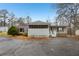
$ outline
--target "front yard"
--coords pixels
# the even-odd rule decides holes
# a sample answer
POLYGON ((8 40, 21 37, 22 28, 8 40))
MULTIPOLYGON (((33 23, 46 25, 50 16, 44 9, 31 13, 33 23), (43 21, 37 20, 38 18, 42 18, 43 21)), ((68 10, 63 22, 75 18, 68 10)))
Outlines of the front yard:
POLYGON ((65 55, 64 56, 74 55, 79 56, 79 36, 71 36, 63 37, 49 38, 40 38, 28 37, 23 35, 15 36, 7 35, 7 33, 3 32, 1 32, 0 35, 0 55, 4 55, 2 56, 6 55, 11 56, 9 55, 14 56, 12 55, 17 56, 55 56, 53 55, 57 56, 55 55, 60 56, 61 54, 61 56, 65 55))
POLYGON ((5 32, 0 32, 0 37, 11 38, 12 39, 25 40, 29 40, 27 39, 32 40, 48 40, 50 38, 46 37, 29 37, 25 35, 14 35, 16 36, 9 35, 5 32))
POLYGON ((14 39, 26 40, 27 40, 28 37, 23 35, 17 35, 15 36, 9 35, 5 32, 0 32, 0 37, 2 37, 14 39))
POLYGON ((0 37, 7 37, 8 36, 6 32, 0 32, 0 37))
MULTIPOLYGON (((47 40, 51 38, 41 37, 30 37, 23 35, 14 35, 16 36, 9 35, 5 32, 0 32, 0 37, 11 38, 12 39, 25 40, 29 40, 27 39, 32 40, 47 40)), ((59 36, 56 38, 68 38, 76 40, 79 40, 79 36, 70 35, 72 36, 68 35, 66 36, 59 36)))

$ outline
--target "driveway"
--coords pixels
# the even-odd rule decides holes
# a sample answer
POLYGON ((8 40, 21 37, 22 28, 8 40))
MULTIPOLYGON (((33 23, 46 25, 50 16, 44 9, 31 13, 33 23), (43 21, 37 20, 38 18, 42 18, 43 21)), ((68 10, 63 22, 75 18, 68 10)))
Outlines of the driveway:
POLYGON ((75 56, 79 56, 79 41, 76 41, 72 39, 64 38, 52 38, 48 40, 31 40, 25 41, 13 39, 4 38, 0 37, 0 56, 73 56, 71 55, 75 56))

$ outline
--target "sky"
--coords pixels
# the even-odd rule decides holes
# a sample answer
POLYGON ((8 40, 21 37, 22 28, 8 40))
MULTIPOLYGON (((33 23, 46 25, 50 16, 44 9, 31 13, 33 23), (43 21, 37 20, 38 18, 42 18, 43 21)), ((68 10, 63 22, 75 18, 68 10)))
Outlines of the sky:
POLYGON ((49 19, 51 20, 49 21, 54 21, 56 17, 57 5, 58 4, 44 3, 0 3, 0 11, 1 9, 5 9, 8 10, 11 14, 13 12, 14 13, 16 17, 25 17, 30 16, 31 17, 33 21, 42 20, 43 21, 44 20, 45 21, 49 19))

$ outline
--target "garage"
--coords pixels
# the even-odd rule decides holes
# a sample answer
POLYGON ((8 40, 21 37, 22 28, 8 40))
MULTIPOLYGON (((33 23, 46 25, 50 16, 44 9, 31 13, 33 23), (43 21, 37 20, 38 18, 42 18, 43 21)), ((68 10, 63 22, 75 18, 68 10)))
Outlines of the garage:
POLYGON ((41 37, 49 37, 49 23, 38 21, 34 22, 29 23, 28 34, 28 36, 41 37))

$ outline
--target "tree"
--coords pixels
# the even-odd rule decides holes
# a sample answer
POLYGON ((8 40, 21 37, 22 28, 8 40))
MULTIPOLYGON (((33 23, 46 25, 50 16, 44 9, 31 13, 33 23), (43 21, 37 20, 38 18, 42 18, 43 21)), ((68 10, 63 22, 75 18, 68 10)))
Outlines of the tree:
POLYGON ((48 19, 46 21, 47 23, 51 23, 49 16, 48 15, 48 19))
POLYGON ((24 18, 20 17, 17 22, 20 24, 23 24, 24 22, 24 18))
POLYGON ((3 26, 3 22, 1 18, 0 21, 0 26, 3 26))
POLYGON ((15 26, 13 26, 9 28, 8 33, 10 35, 14 35, 12 36, 17 35, 18 35, 19 31, 18 30, 15 26))
POLYGON ((1 10, 0 11, 0 18, 3 18, 4 22, 4 27, 6 24, 6 19, 8 18, 7 14, 8 16, 8 11, 5 9, 1 10))
POLYGON ((9 19, 8 20, 10 28, 12 26, 14 26, 15 17, 14 13, 10 13, 9 15, 9 19))
POLYGON ((57 13, 58 15, 57 19, 59 19, 57 21, 62 23, 63 25, 65 21, 67 24, 68 22, 69 28, 70 28, 74 31, 73 32, 74 35, 77 28, 77 24, 75 24, 79 21, 77 21, 77 17, 79 14, 78 10, 79 12, 79 4, 73 3, 66 3, 64 4, 58 4, 58 9, 57 13), (71 26, 72 25, 74 26, 71 26))
POLYGON ((30 16, 27 16, 26 19, 27 23, 31 22, 32 20, 30 16))

